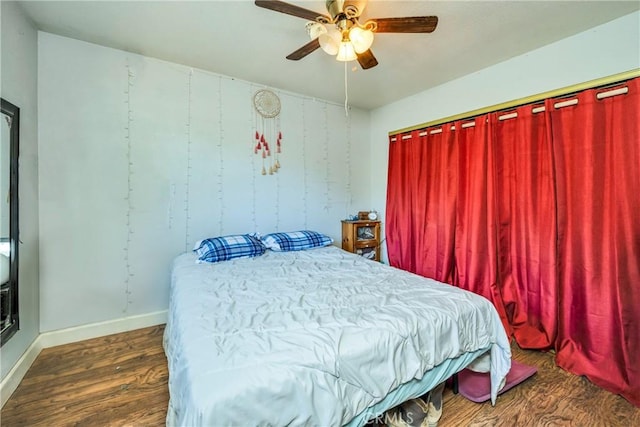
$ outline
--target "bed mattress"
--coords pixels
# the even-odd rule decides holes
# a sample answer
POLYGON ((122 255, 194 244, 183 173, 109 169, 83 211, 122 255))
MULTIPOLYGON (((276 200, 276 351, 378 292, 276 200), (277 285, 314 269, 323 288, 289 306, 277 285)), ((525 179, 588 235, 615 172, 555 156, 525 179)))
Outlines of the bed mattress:
POLYGON ((196 264, 196 255, 189 253, 177 257, 173 265, 168 319, 164 340, 169 367, 170 402, 167 417, 167 425, 324 425, 364 424, 372 408, 379 412, 410 397, 419 395, 484 352, 490 354, 493 402, 500 383, 510 368, 510 346, 498 316, 490 301, 466 291, 368 260, 332 246, 305 251, 280 253, 270 251, 257 258, 239 259, 212 264, 196 264))

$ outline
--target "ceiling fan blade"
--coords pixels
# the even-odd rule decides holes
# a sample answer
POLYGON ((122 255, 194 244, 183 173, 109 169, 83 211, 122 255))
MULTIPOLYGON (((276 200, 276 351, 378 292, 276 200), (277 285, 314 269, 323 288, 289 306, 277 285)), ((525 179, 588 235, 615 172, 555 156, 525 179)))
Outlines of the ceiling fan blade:
POLYGON ((430 33, 434 31, 438 23, 438 16, 423 16, 421 17, 384 18, 378 19, 373 19, 377 24, 377 28, 375 31, 378 33, 430 33))
POLYGON ((379 64, 378 63, 377 59, 375 57, 370 49, 358 55, 357 54, 357 59, 362 68, 366 70, 374 67, 379 64))
POLYGON ((275 11, 306 19, 312 21, 316 21, 316 18, 321 17, 329 21, 332 21, 329 17, 313 11, 294 5, 282 1, 268 0, 256 0, 255 3, 256 6, 275 11))
POLYGON ((308 43, 297 50, 288 55, 286 58, 290 60, 300 60, 320 47, 320 44, 317 38, 312 40, 308 43))

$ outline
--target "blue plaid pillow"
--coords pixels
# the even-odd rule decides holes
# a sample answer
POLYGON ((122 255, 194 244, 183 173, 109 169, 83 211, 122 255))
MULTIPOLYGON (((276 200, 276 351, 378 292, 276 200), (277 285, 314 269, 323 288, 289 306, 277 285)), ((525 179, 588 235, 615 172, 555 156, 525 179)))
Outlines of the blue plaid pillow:
POLYGON ((242 235, 231 235, 212 238, 202 240, 196 243, 194 250, 198 256, 198 262, 215 262, 228 260, 236 258, 256 257, 262 255, 266 249, 259 239, 247 234, 242 235))
POLYGON ((276 251, 296 251, 319 247, 327 246, 333 243, 333 241, 330 237, 314 231, 304 230, 303 231, 272 233, 261 238, 264 245, 269 249, 276 251))

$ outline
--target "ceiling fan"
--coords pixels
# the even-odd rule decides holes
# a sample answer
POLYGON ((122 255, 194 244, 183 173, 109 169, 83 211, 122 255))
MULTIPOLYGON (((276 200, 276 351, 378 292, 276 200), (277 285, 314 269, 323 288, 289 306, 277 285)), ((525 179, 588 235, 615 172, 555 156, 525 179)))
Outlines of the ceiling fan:
POLYGON ((298 6, 281 1, 269 0, 256 0, 255 4, 260 7, 302 18, 311 21, 306 26, 308 33, 312 40, 286 57, 291 60, 300 60, 319 48, 332 55, 336 55, 336 60, 345 61, 357 60, 363 69, 370 69, 379 63, 370 49, 375 33, 430 33, 434 31, 438 22, 438 16, 424 16, 370 19, 361 24, 359 20, 368 0, 326 0, 327 16, 298 6))

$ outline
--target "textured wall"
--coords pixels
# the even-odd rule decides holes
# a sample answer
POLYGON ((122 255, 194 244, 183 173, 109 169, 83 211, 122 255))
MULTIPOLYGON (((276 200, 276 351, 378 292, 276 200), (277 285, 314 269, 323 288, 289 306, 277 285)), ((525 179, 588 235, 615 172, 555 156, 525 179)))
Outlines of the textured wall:
POLYGON ((1 377, 5 376, 36 338, 39 332, 38 235, 38 190, 37 87, 37 33, 33 25, 25 16, 17 3, 2 1, 1 6, 1 93, 2 97, 20 108, 19 206, 19 222, 20 234, 19 257, 19 300, 20 330, 1 348, 1 377))
POLYGON ((39 57, 41 260, 41 330, 45 331, 167 309, 171 260, 202 238, 223 234, 312 228, 330 235, 340 244, 340 219, 369 206, 369 113, 352 109, 346 117, 344 107, 291 93, 278 92, 282 105, 279 126, 283 135, 280 173, 261 176, 262 156, 254 154, 256 126, 263 126, 252 106, 253 94, 262 87, 251 83, 141 56, 45 33, 39 33, 39 57))

